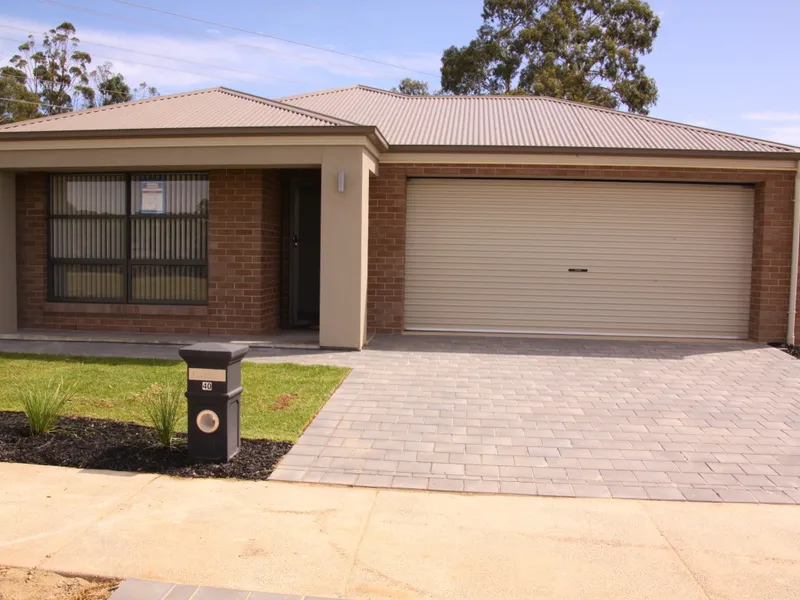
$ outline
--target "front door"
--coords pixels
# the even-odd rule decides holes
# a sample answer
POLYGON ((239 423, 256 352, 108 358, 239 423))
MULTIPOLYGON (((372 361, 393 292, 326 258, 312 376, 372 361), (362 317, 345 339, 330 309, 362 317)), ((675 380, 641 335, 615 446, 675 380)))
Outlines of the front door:
POLYGON ((290 323, 293 327, 305 327, 318 328, 320 312, 320 253, 321 193, 319 181, 294 179, 290 185, 290 323))

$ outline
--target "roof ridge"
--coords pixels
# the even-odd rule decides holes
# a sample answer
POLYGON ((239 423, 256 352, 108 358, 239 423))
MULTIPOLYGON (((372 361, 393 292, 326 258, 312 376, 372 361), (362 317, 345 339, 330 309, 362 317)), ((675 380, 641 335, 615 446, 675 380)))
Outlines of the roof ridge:
POLYGON ((386 95, 399 98, 406 99, 419 98, 432 97, 432 95, 424 96, 413 96, 399 92, 391 90, 387 90, 361 84, 357 84, 355 87, 363 90, 386 95))
POLYGON ((353 89, 357 89, 363 86, 359 84, 352 85, 335 88, 328 88, 321 90, 280 97, 275 100, 281 102, 282 102, 300 98, 313 97, 353 89))
POLYGON ((201 89, 175 93, 162 96, 153 96, 149 98, 95 107, 51 115, 0 125, 0 131, 13 129, 14 127, 36 123, 46 122, 73 117, 80 115, 90 114, 118 109, 141 104, 150 103, 182 97, 197 95, 214 91, 221 91, 226 88, 216 87, 210 87, 201 89))
MULTIPOLYGON (((403 99, 417 98, 417 97, 393 91, 360 84, 352 84, 354 85, 326 89, 312 92, 308 92, 279 98, 279 101, 289 101, 297 99, 313 97, 335 93, 344 92, 350 90, 361 90, 386 95, 403 99)), ((429 98, 434 96, 424 96, 429 98)))
POLYGON ((361 126, 362 124, 303 108, 279 101, 229 88, 221 86, 213 89, 247 100, 261 103, 282 110, 295 113, 325 121, 335 125, 352 126, 361 126))

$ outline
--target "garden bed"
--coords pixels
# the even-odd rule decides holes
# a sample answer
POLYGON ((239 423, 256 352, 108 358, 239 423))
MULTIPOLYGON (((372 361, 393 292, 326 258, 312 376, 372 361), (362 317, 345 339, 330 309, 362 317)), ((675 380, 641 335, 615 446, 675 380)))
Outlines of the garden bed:
MULTIPOLYGON (((175 389, 186 389, 186 364, 182 361, 143 359, 101 358, 25 354, 0 354, 0 411, 18 411, 22 409, 19 391, 35 387, 46 387, 48 383, 61 381, 74 395, 64 409, 64 414, 97 419, 144 423, 140 395, 154 383, 169 384, 175 389)), ((243 387, 241 424, 243 437, 294 442, 350 371, 346 368, 283 363, 271 364, 244 362, 242 366, 243 387)), ((185 418, 179 425, 185 430, 185 418)))
POLYGON ((785 346, 785 345, 780 348, 795 358, 800 358, 800 346, 795 345, 789 346, 785 346))
POLYGON ((56 429, 46 434, 35 436, 28 435, 26 416, 20 412, 0 412, 0 462, 12 462, 92 469, 154 473, 193 478, 233 478, 249 480, 266 480, 279 460, 288 452, 293 444, 262 439, 242 439, 241 451, 227 464, 189 460, 185 435, 178 434, 174 448, 166 448, 159 446, 153 429, 132 423, 84 417, 69 417, 61 418, 56 429))

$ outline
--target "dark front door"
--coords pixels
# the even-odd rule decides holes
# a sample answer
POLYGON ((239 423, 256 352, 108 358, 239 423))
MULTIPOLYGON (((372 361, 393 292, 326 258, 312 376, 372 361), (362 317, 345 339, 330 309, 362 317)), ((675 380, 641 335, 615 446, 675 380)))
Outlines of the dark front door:
POLYGON ((298 179, 291 182, 290 243, 290 311, 291 326, 307 326, 315 328, 319 326, 320 282, 320 240, 321 194, 319 181, 305 181, 298 179))

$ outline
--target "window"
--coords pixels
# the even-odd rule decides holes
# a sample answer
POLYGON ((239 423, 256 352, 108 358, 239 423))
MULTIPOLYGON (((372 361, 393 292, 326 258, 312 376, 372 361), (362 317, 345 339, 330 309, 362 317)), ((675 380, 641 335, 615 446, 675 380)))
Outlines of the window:
POLYGON ((50 185, 49 215, 49 298, 54 301, 114 302, 179 304, 204 304, 207 300, 207 283, 208 177, 204 174, 155 173, 126 175, 52 175, 50 185))

